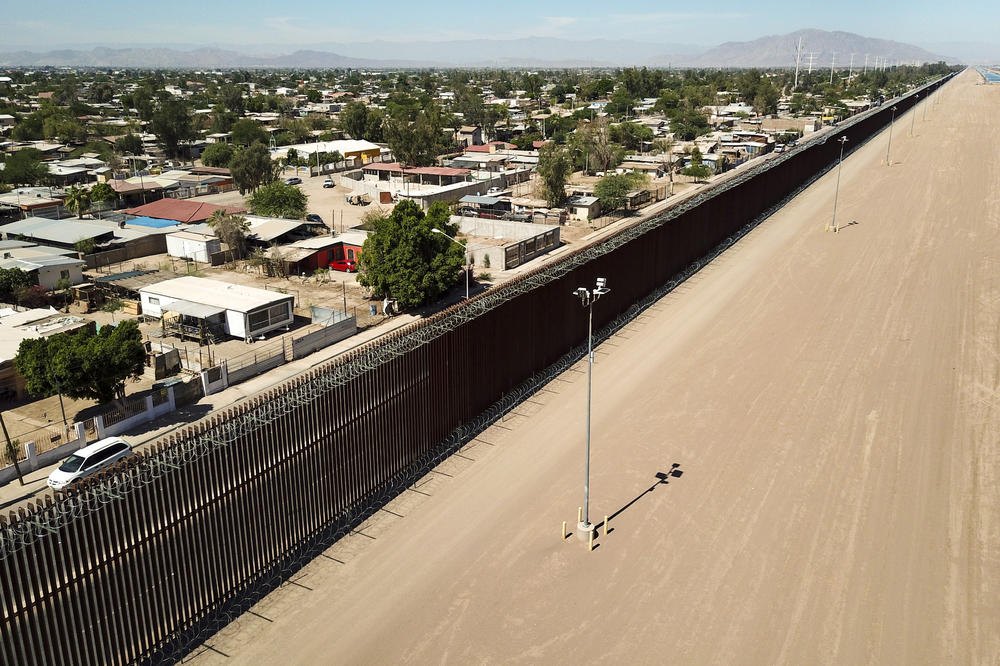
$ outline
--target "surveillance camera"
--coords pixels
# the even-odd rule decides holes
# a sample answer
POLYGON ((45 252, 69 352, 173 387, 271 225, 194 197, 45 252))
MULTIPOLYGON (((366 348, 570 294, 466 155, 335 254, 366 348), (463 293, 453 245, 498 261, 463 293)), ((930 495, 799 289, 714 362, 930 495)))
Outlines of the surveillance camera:
POLYGON ((605 287, 606 283, 606 278, 600 277, 599 276, 596 280, 596 285, 598 289, 602 289, 605 287))

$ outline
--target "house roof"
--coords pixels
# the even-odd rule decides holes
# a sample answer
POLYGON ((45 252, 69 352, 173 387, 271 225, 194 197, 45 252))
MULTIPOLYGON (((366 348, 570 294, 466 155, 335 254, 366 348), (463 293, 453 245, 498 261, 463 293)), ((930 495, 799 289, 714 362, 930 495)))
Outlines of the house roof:
POLYGON ((494 206, 500 202, 500 199, 494 197, 471 195, 466 195, 459 199, 460 203, 470 203, 488 206, 494 206))
POLYGON ((464 176, 470 173, 470 169, 462 169, 442 167, 409 167, 404 170, 399 163, 374 163, 363 166, 363 170, 404 172, 405 174, 426 175, 451 176, 464 176))
POLYGON ((66 220, 52 220, 44 218, 29 217, 24 220, 5 225, 0 228, 0 232, 7 234, 13 234, 38 240, 62 244, 72 244, 84 239, 95 239, 108 234, 114 235, 113 229, 96 225, 66 220))
POLYGON ((255 237, 257 240, 268 243, 284 235, 301 227, 306 226, 306 222, 299 220, 292 220, 276 218, 259 218, 251 216, 247 217, 250 227, 248 235, 255 237))
POLYGON ((313 238, 303 239, 290 244, 290 247, 302 248, 316 250, 324 249, 339 244, 340 241, 330 236, 318 236, 313 238))
POLYGON ((228 207, 179 199, 165 198, 140 206, 123 211, 132 215, 179 221, 187 223, 204 221, 210 218, 216 210, 223 210, 227 213, 245 213, 246 209, 239 207, 228 207))
MULTIPOLYGON (((183 276, 141 288, 140 292, 181 300, 191 303, 197 303, 239 312, 246 312, 269 305, 294 300, 292 295, 204 278, 192 276, 183 276)), ((164 308, 170 310, 170 304, 164 308)))

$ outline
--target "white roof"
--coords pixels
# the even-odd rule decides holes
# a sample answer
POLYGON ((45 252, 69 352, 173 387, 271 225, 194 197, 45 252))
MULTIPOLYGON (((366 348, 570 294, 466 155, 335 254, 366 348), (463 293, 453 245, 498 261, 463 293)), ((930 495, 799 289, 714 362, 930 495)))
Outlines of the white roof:
POLYGON ((364 151, 380 151, 381 149, 378 145, 364 140, 336 140, 315 142, 294 145, 280 146, 271 152, 272 157, 286 157, 288 149, 293 148, 301 155, 311 155, 317 151, 329 153, 338 152, 342 155, 364 151))
POLYGON ((247 312, 265 306, 293 300, 293 296, 286 294, 194 276, 183 276, 141 288, 139 292, 157 296, 162 296, 199 304, 214 306, 228 310, 239 312, 247 312))

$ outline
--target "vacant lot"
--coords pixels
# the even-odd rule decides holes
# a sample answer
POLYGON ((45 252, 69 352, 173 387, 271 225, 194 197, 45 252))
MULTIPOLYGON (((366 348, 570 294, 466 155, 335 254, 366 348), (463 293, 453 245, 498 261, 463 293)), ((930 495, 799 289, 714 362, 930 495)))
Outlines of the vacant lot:
POLYGON ((976 86, 974 71, 963 75, 917 111, 912 138, 906 115, 892 137, 893 167, 883 166, 887 135, 875 139, 845 160, 840 189, 841 233, 824 233, 832 209, 836 172, 828 174, 729 252, 601 347, 595 372, 592 514, 615 516, 594 553, 578 542, 557 537, 562 520, 573 522, 581 499, 585 376, 582 364, 538 394, 516 416, 492 428, 420 485, 300 573, 295 579, 210 640, 190 663, 487 663, 994 664, 1000 659, 1000 538, 997 442, 1000 437, 1000 264, 1000 134, 989 129, 1000 101, 1000 86, 976 86), (654 476, 677 463, 683 475, 659 484, 654 476))

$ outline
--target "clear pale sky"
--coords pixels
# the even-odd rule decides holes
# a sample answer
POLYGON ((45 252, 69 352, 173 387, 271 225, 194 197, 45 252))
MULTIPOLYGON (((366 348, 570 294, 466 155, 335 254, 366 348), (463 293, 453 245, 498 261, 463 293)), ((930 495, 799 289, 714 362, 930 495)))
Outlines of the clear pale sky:
POLYGON ((0 51, 29 47, 39 51, 84 44, 129 45, 156 44, 217 45, 253 50, 262 46, 329 42, 404 41, 437 41, 486 37, 498 39, 534 36, 574 39, 606 38, 712 46, 727 41, 744 41, 806 28, 837 30, 920 45, 944 42, 996 42, 1000 21, 1000 1, 975 0, 962 2, 915 0, 903 3, 844 0, 840 2, 719 0, 702 2, 608 0, 475 2, 447 0, 326 0, 321 2, 284 0, 127 1, 0 0, 0 51))

